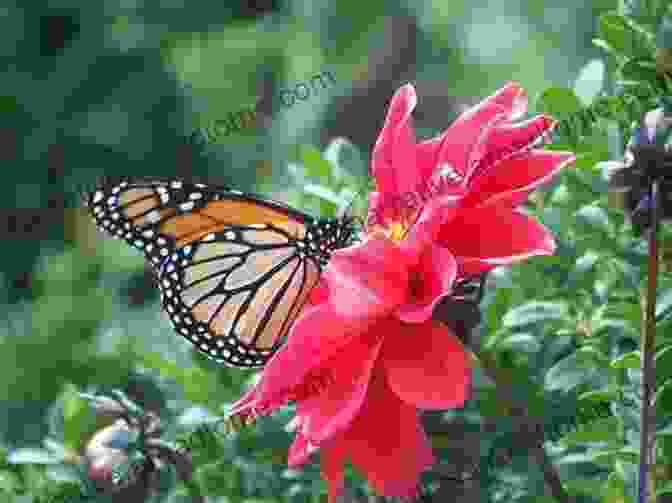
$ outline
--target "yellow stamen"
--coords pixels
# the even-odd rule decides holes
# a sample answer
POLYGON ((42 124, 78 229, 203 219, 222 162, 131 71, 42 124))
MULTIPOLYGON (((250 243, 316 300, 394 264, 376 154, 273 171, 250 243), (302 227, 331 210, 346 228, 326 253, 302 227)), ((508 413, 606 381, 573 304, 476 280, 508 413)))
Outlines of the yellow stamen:
POLYGON ((406 227, 402 222, 392 222, 389 226, 389 238, 395 241, 401 241, 405 236, 408 229, 406 227))
POLYGON ((367 233, 370 238, 380 237, 384 237, 398 242, 403 240, 406 236, 411 226, 402 221, 392 221, 385 224, 380 224, 372 226, 367 229, 367 233))

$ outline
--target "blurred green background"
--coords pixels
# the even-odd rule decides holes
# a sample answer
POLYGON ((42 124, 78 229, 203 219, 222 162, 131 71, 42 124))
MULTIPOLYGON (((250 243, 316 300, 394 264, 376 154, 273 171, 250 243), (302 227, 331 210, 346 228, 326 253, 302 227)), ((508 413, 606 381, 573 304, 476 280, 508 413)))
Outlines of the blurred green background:
MULTIPOLYGON (((73 390, 96 392, 120 387, 150 410, 184 419, 184 412, 219 414, 254 374, 220 368, 192 353, 187 343, 174 335, 159 307, 158 296, 141 256, 119 242, 100 236, 79 206, 77 190, 104 175, 189 177, 254 191, 296 204, 302 201, 290 176, 293 165, 306 157, 309 145, 323 151, 335 137, 346 137, 360 154, 346 164, 352 175, 365 184, 370 153, 394 91, 405 82, 415 83, 419 99, 414 119, 419 136, 428 137, 444 129, 460 112, 513 79, 522 83, 533 100, 547 86, 571 86, 582 66, 602 54, 593 44, 599 14, 617 7, 617 1, 454 0, 288 1, 117 0, 89 1, 4 0, 0 6, 0 154, 3 182, 0 186, 2 247, 0 299, 3 311, 0 338, 0 438, 6 448, 39 446, 48 434, 77 451, 87 437, 59 430, 58 419, 73 390), (254 123, 236 133, 216 136, 215 141, 189 141, 193 131, 208 127, 259 102, 254 123), (278 101, 282 90, 291 89, 326 71, 336 80, 288 108, 278 101)), ((283 455, 291 437, 282 431, 283 418, 229 448, 209 470, 226 480, 212 490, 225 501, 316 501, 325 490, 314 466, 300 476, 286 470, 283 455)), ((321 206, 308 202, 302 209, 319 211, 321 206)))

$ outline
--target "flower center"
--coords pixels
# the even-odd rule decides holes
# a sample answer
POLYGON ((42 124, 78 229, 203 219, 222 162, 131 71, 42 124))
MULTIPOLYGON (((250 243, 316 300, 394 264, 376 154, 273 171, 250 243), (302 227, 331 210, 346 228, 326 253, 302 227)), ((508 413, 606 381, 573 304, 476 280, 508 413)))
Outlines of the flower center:
POLYGON ((298 402, 319 394, 336 381, 330 369, 325 367, 307 375, 300 384, 293 388, 288 394, 288 401, 293 401, 298 402))
POLYGON ((393 222, 389 224, 388 229, 388 237, 393 240, 398 242, 402 240, 408 231, 408 227, 402 222, 396 221, 398 222, 393 222))
POLYGON ((398 242, 402 241, 406 236, 411 226, 407 222, 401 221, 394 221, 384 224, 377 224, 369 228, 367 231, 368 237, 383 237, 398 242))

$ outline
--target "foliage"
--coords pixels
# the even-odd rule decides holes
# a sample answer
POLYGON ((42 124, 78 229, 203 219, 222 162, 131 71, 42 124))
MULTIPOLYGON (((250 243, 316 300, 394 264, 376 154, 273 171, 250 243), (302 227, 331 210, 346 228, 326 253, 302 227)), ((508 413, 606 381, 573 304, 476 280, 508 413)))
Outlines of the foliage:
MULTIPOLYGON (((273 163, 283 169, 287 203, 326 217, 349 211, 364 218, 370 179, 365 176, 369 152, 339 137, 322 151, 286 124, 319 123, 320 114, 298 105, 275 120, 267 135, 283 138, 273 145, 262 143, 263 131, 242 135, 225 145, 190 147, 178 163, 174 147, 192 131, 255 99, 255 75, 261 65, 293 83, 331 63, 339 79, 368 72, 362 56, 380 33, 381 6, 362 7, 361 2, 339 2, 335 10, 356 20, 349 33, 338 29, 332 39, 300 24, 311 16, 325 33, 334 33, 327 10, 321 15, 295 0, 266 18, 228 7, 193 7, 193 12, 113 7, 111 16, 92 6, 64 11, 44 6, 43 16, 63 16, 62 44, 23 40, 7 19, 22 19, 39 32, 39 16, 9 5, 0 31, 27 56, 19 63, 3 52, 0 58, 15 65, 14 94, 0 99, 12 133, 22 137, 22 154, 5 160, 12 182, 0 190, 10 206, 33 181, 20 163, 48 156, 49 145, 60 144, 68 153, 60 164, 82 157, 85 169, 43 171, 35 185, 44 187, 45 203, 56 191, 72 204, 71 186, 101 173, 152 174, 215 173, 243 189, 275 190, 279 176, 240 168, 282 152, 273 163), (20 90, 32 75, 51 75, 54 92, 20 90), (86 57, 95 68, 79 82, 68 80, 86 57), (105 43, 85 30, 87 24, 105 27, 105 43), (219 14, 227 30, 215 31, 209 20, 219 14), (157 125, 154 142, 145 130, 150 122, 157 125), (165 66, 175 69, 175 83, 164 76, 165 66), (146 81, 139 85, 131 76, 142 71, 146 81), (254 43, 235 45, 255 32, 254 43), (186 95, 190 114, 180 115, 186 95), (286 144, 301 144, 285 156, 286 144), (118 101, 133 112, 119 113, 118 101), (65 51, 71 41, 77 53, 65 51)), ((96 433, 114 426, 122 414, 111 405, 97 406, 102 397, 122 397, 133 418, 160 417, 161 433, 155 439, 131 436, 113 448, 127 456, 117 475, 131 486, 135 468, 146 468, 148 445, 188 458, 191 478, 183 481, 176 464, 166 463, 156 469, 151 500, 175 502, 205 495, 219 502, 316 502, 327 493, 316 462, 297 472, 285 467, 290 436, 285 429, 292 410, 241 428, 217 421, 256 375, 218 367, 179 343, 162 317, 140 257, 120 243, 98 237, 81 211, 65 210, 63 220, 41 240, 7 239, 7 275, 32 268, 30 288, 22 291, 8 282, 0 346, 3 448, 0 454, 0 501, 37 502, 115 501, 96 489, 87 468, 87 449, 96 433), (140 302, 131 302, 131 292, 140 289, 140 302)), ((634 122, 670 92, 670 78, 656 71, 656 50, 666 38, 668 1, 588 6, 599 15, 593 48, 582 48, 582 66, 572 87, 549 86, 537 96, 536 111, 551 113, 561 121, 550 149, 577 151, 578 161, 530 199, 527 209, 555 232, 557 253, 492 273, 482 305, 483 321, 472 350, 494 361, 544 432, 545 447, 567 490, 578 501, 635 501, 639 444, 639 354, 647 249, 608 192, 599 163, 622 156, 634 122)), ((459 417, 481 431, 478 476, 485 502, 543 501, 544 475, 521 446, 530 433, 492 380, 477 367, 473 401, 445 418, 459 417)), ((658 296, 656 362, 656 491, 668 493, 672 462, 672 298, 671 229, 661 229, 663 254, 658 296)), ((429 1, 420 6, 397 8, 416 17, 429 45, 450 46, 442 3, 429 1)), ((481 64, 452 89, 458 92, 493 83, 478 80, 490 67, 481 64)), ((347 483, 352 494, 363 497, 372 494, 360 476, 350 470, 347 483)), ((430 496, 442 479, 432 472, 425 478, 430 496)), ((449 60, 451 71, 465 68, 461 54, 449 60)), ((526 79, 538 79, 539 68, 530 66, 526 79)), ((444 462, 440 435, 433 438, 444 462)), ((446 62, 436 72, 446 80, 446 62)), ((455 9, 467 11, 466 3, 455 2, 455 9)))

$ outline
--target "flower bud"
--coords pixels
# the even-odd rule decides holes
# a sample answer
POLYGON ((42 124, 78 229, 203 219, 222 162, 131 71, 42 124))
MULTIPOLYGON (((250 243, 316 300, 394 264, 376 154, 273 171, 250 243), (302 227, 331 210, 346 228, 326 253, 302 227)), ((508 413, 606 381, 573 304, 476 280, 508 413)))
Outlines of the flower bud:
POLYGON ((672 124, 672 113, 667 111, 665 106, 646 112, 641 121, 633 126, 631 138, 626 148, 623 160, 604 163, 605 175, 609 182, 609 192, 620 193, 621 202, 638 235, 649 226, 652 206, 650 188, 654 180, 659 181, 659 213, 663 219, 672 218, 672 153, 671 147, 672 124))

